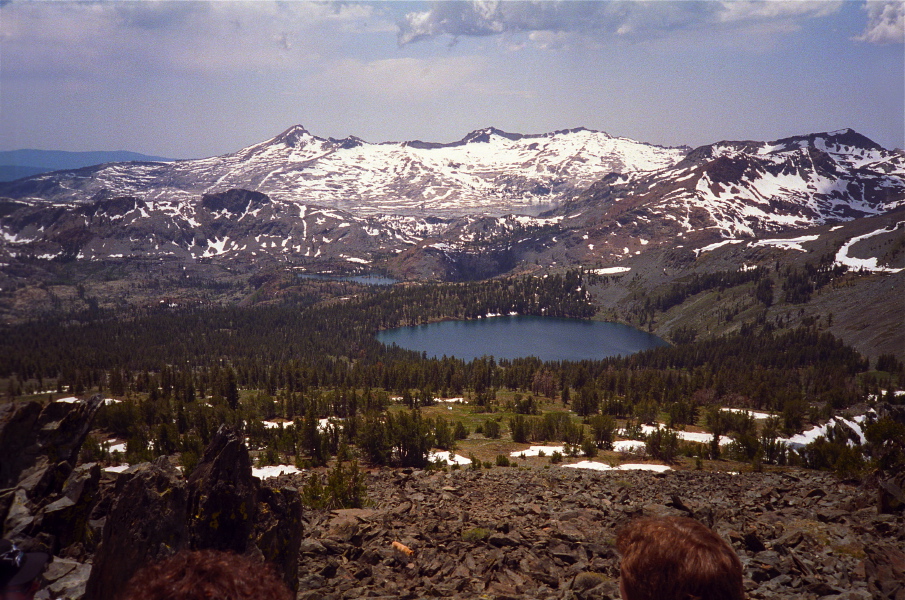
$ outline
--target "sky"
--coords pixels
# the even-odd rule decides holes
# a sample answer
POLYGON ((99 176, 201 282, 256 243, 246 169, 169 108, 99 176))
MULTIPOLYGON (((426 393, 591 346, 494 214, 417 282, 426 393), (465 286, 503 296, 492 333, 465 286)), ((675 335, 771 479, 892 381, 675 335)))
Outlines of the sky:
POLYGON ((0 0, 0 150, 28 148, 55 150, 127 150, 174 158, 196 158, 226 154, 273 137, 296 123, 319 137, 356 136, 370 142, 416 140, 453 143, 474 130, 492 126, 510 132, 534 134, 581 126, 653 144, 695 146, 725 140, 766 140, 851 127, 887 148, 905 147, 905 2, 834 0, 804 1, 630 1, 324 2, 107 0, 98 2, 0 0))

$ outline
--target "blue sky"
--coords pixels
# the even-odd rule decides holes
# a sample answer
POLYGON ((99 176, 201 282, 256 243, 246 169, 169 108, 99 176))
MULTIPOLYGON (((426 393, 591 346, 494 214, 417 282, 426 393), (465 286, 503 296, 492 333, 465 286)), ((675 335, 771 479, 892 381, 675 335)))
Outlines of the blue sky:
POLYGON ((413 140, 450 142, 487 125, 519 133, 537 133, 582 126, 659 145, 698 145, 726 139, 770 140, 792 135, 851 127, 887 147, 905 147, 905 4, 901 2, 821 1, 491 2, 231 2, 159 1, 49 2, 0 0, 0 150, 27 148, 70 150, 128 150, 180 158, 220 155, 266 139, 298 122, 319 137, 356 135, 370 142, 413 140))

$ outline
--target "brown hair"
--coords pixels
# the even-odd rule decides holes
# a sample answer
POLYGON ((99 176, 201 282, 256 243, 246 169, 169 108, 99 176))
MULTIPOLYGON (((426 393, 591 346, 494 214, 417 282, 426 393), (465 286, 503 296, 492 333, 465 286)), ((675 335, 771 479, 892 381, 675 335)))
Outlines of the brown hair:
POLYGON ((121 600, 253 600, 257 599, 280 600, 292 600, 289 590, 268 565, 230 553, 210 550, 196 551, 182 551, 167 559, 140 569, 129 581, 121 600))
POLYGON ((662 518, 644 518, 633 521, 617 534, 617 548, 622 556, 621 581, 623 600, 745 600, 742 577, 742 565, 737 555, 728 544, 713 531, 697 521, 686 517, 666 517, 662 518))

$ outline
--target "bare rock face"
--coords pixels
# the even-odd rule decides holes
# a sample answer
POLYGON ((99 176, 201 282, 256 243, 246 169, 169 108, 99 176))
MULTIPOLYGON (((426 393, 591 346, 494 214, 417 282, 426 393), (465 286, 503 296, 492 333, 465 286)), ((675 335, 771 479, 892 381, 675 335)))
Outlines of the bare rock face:
POLYGON ((59 554, 61 550, 77 544, 92 547, 94 544, 90 537, 89 519, 98 496, 101 473, 100 467, 96 462, 76 467, 65 481, 61 497, 41 508, 35 519, 33 527, 34 532, 46 532, 53 535, 51 550, 55 554, 59 554))
POLYGON ((223 425, 205 451, 203 459, 192 474, 188 482, 191 545, 193 549, 210 549, 245 554, 253 543, 254 522, 257 515, 257 496, 259 481, 252 476, 250 456, 239 434, 223 425))
POLYGON ((35 401, 26 404, 16 403, 5 404, 0 409, 0 452, 4 458, 0 463, 0 488, 10 488, 16 484, 22 471, 35 463, 35 457, 26 457, 24 450, 33 444, 35 425, 41 412, 41 405, 35 401))
POLYGON ((166 459, 159 459, 153 463, 145 463, 125 471, 118 480, 114 492, 115 499, 103 529, 102 542, 94 558, 94 563, 87 583, 85 598, 100 600, 115 598, 138 569, 152 562, 169 556, 188 545, 188 505, 185 485, 177 472, 166 459))
POLYGON ((15 540, 27 547, 53 553, 64 546, 81 541, 97 488, 99 468, 92 473, 82 467, 73 478, 79 450, 89 431, 94 417, 103 400, 97 395, 88 400, 70 403, 10 403, 0 408, 0 488, 6 488, 0 495, 0 519, 5 537, 15 540))
POLYGON ((35 402, 24 404, 10 403, 0 410, 0 451, 3 460, 0 464, 0 489, 13 487, 26 478, 30 478, 31 486, 29 496, 45 496, 60 489, 53 484, 61 486, 68 474, 59 479, 59 469, 55 474, 52 466, 67 462, 70 470, 76 463, 79 450, 90 429, 94 416, 102 403, 101 397, 97 395, 83 402, 65 403, 54 402, 43 407, 35 402))
POLYGON ((274 566, 288 587, 295 593, 298 589, 298 564, 303 533, 302 512, 301 504, 297 490, 291 487, 285 488, 270 487, 265 484, 259 488, 257 499, 258 513, 254 531, 255 545, 263 556, 264 560, 274 566))
POLYGON ((154 462, 135 466, 121 474, 112 493, 113 501, 103 528, 103 539, 94 557, 94 563, 84 596, 87 600, 104 600, 117 597, 137 569, 187 548, 195 550, 212 549, 259 557, 271 564, 290 588, 294 590, 298 588, 298 559, 302 533, 301 507, 297 490, 262 487, 259 480, 252 475, 250 456, 238 432, 222 426, 205 452, 203 459, 186 482, 164 456, 154 462))

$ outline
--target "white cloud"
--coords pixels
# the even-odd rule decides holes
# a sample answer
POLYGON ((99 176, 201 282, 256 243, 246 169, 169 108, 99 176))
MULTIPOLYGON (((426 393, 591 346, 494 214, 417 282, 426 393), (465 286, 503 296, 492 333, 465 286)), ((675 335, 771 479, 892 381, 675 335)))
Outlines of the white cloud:
POLYGON ((842 5, 842 0, 799 0, 795 1, 781 0, 732 0, 726 1, 720 2, 719 21, 728 22, 767 19, 787 19, 800 17, 809 18, 816 18, 828 16, 838 11, 842 5))
POLYGON ((898 0, 891 1, 866 1, 865 8, 868 14, 868 23, 863 33, 854 39, 858 41, 881 44, 900 44, 905 43, 905 2, 898 0))
POLYGON ((754 1, 694 2, 675 1, 649 2, 617 1, 522 1, 516 2, 479 0, 471 2, 435 2, 428 11, 408 13, 399 23, 398 42, 402 45, 441 36, 461 37, 544 32, 545 36, 535 36, 539 47, 559 47, 551 41, 551 36, 571 33, 590 40, 612 36, 631 39, 657 38, 688 30, 709 31, 755 24, 783 23, 766 29, 777 32, 795 30, 790 24, 804 19, 825 17, 838 11, 842 4, 842 0, 798 1, 754 1))
POLYGON ((341 46, 348 35, 363 31, 388 31, 392 26, 373 5, 354 3, 302 2, 14 2, 0 6, 0 38, 4 56, 3 73, 29 76, 48 74, 77 78, 164 73, 229 73, 293 68, 318 60, 324 52, 341 46))

